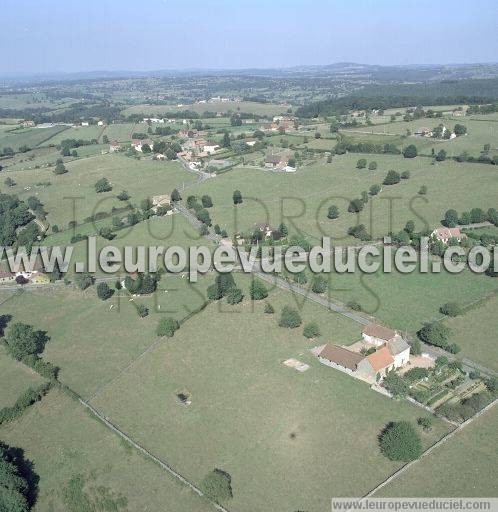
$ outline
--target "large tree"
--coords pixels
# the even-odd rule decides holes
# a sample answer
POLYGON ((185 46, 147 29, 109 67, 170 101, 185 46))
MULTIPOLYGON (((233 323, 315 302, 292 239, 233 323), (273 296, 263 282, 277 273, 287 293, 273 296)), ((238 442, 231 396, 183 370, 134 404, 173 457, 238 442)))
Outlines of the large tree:
POLYGON ((420 437, 412 425, 405 421, 391 423, 387 426, 379 437, 379 441, 381 452, 389 459, 395 461, 401 461, 406 462, 414 460, 420 457, 422 453, 422 445, 420 437))
POLYGON ((14 323, 9 329, 5 338, 5 341, 9 354, 16 359, 20 360, 26 356, 30 355, 37 354, 43 351, 44 345, 47 339, 46 335, 41 331, 35 331, 31 325, 20 323, 14 323))

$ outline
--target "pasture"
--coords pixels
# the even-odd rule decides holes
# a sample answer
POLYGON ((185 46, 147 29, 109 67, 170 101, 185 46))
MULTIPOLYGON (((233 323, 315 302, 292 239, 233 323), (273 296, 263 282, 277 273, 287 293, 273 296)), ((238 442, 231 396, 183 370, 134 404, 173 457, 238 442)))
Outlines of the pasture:
POLYGON ((87 217, 100 211, 110 211, 113 206, 121 208, 124 204, 115 197, 123 190, 127 190, 131 197, 130 201, 138 205, 142 199, 159 194, 170 194, 174 187, 182 188, 183 183, 187 184, 195 180, 195 176, 183 170, 177 162, 162 162, 145 159, 138 160, 115 154, 108 154, 66 162, 67 173, 60 175, 54 175, 53 170, 49 168, 10 172, 9 175, 17 184, 9 189, 11 193, 15 193, 24 199, 34 194, 43 203, 48 214, 47 219, 52 224, 57 224, 61 228, 74 219, 80 223, 87 217), (105 177, 112 183, 113 191, 97 194, 94 186, 101 177, 105 177), (40 182, 50 182, 52 186, 41 188, 35 186, 40 182))
POLYGON ((0 427, 0 436, 3 442, 24 450, 24 456, 34 464, 34 470, 40 476, 38 497, 33 512, 64 512, 76 510, 102 510, 120 512, 128 510, 174 510, 178 512, 210 512, 215 508, 154 463, 139 454, 86 411, 83 406, 59 391, 53 390, 38 403, 29 408, 20 419, 0 427), (74 499, 68 503, 63 497, 67 494, 74 499))
POLYGON ((199 195, 208 194, 212 197, 214 205, 210 210, 211 218, 230 234, 251 229, 255 223, 267 222, 274 226, 284 221, 291 233, 301 232, 316 242, 323 236, 330 236, 335 243, 351 242, 346 230, 362 223, 374 238, 385 236, 390 231, 397 232, 403 228, 408 220, 415 220, 416 230, 438 226, 446 209, 455 208, 460 212, 476 207, 486 209, 497 206, 496 187, 498 180, 498 170, 496 166, 481 164, 462 164, 448 160, 433 166, 428 158, 405 159, 396 155, 378 155, 348 154, 334 156, 332 163, 321 162, 301 167, 293 174, 268 172, 262 169, 236 168, 211 180, 192 187, 191 192, 199 195), (380 194, 370 199, 365 208, 359 214, 347 212, 350 200, 360 197, 362 191, 368 191, 373 184, 381 184, 390 168, 401 172, 407 170, 411 172, 411 178, 391 186, 384 186, 380 194), (356 161, 361 158, 377 162, 377 170, 356 169, 356 161), (327 219, 328 206, 335 205, 339 208, 339 218, 334 220, 327 219), (241 190, 244 202, 235 208, 232 199, 233 190, 241 190), (428 188, 427 194, 421 197, 418 193, 423 184, 428 188))
POLYGON ((106 127, 102 135, 107 135, 110 141, 115 140, 119 142, 126 142, 131 141, 131 136, 134 129, 135 123, 117 123, 115 124, 111 124, 106 127))
POLYGON ((498 410, 496 406, 455 435, 451 440, 437 448, 429 455, 409 469, 399 477, 380 490, 374 495, 380 497, 432 497, 437 496, 460 497, 473 497, 496 496, 498 492, 498 483, 494 469, 498 454, 496 440, 496 434, 498 427, 498 410))
POLYGON ((458 317, 446 319, 444 323, 451 329, 453 333, 452 340, 456 342, 462 349, 462 355, 467 356, 468 358, 491 368, 498 372, 497 342, 498 324, 497 312, 498 310, 498 297, 495 295, 468 311, 463 315, 458 317))
MULTIPOLYGON (((273 315, 264 314, 262 303, 253 304, 247 300, 235 308, 222 303, 213 304, 184 324, 176 334, 149 353, 92 401, 95 406, 154 453, 164 457, 188 477, 198 482, 215 466, 231 474, 234 498, 228 505, 232 510, 248 511, 270 509, 276 512, 294 510, 323 511, 329 506, 331 496, 357 496, 365 493, 399 467, 381 456, 376 437, 388 421, 404 419, 414 423, 421 410, 407 402, 395 402, 369 389, 367 385, 319 363, 309 350, 313 345, 347 338, 339 327, 335 332, 311 343, 304 338, 301 329, 290 330, 277 327, 278 318, 282 305, 292 303, 290 295, 280 292, 269 297, 277 312, 273 315), (281 363, 292 356, 311 366, 303 374, 281 363), (180 405, 176 393, 187 391, 191 398, 190 406, 180 405)), ((436 419, 434 431, 422 435, 424 446, 430 445, 446 431, 446 426, 436 419)), ((313 316, 303 311, 303 321, 309 321, 313 316)), ((319 306, 310 305, 308 312, 319 306)))
MULTIPOLYGON (((195 285, 178 276, 164 276, 160 282, 156 293, 150 296, 133 298, 124 292, 116 292, 110 300, 102 301, 97 298, 95 286, 90 287, 84 293, 71 286, 27 291, 21 296, 15 296, 2 306, 2 314, 11 314, 14 322, 24 322, 46 331, 50 338, 44 350, 44 358, 61 367, 60 380, 87 398, 101 386, 112 380, 116 375, 157 339, 155 332, 159 319, 168 315, 179 320, 185 317, 194 309, 201 306, 206 299, 205 287, 213 281, 211 277, 201 278, 195 285), (149 316, 140 320, 136 308, 137 303, 144 303, 149 309, 149 316)), ((108 284, 114 288, 114 280, 108 284)))
POLYGON ((43 145, 54 144, 53 139, 57 136, 61 138, 60 140, 67 138, 64 134, 68 131, 68 126, 53 126, 55 127, 43 128, 20 128, 13 131, 3 131, 0 135, 0 148, 3 149, 9 147, 16 151, 22 146, 26 146, 31 149, 43 145))
MULTIPOLYGON (((17 361, 8 354, 4 346, 0 345, 0 409, 7 406, 12 406, 20 395, 30 387, 36 387, 42 383, 43 379, 35 372, 28 367, 17 361)), ((2 308, 2 314, 4 314, 2 308)))
POLYGON ((69 139, 77 139, 90 140, 94 139, 99 140, 104 130, 104 126, 91 125, 89 126, 77 126, 69 128, 63 132, 56 135, 50 139, 50 143, 56 145, 60 144, 62 140, 69 139))

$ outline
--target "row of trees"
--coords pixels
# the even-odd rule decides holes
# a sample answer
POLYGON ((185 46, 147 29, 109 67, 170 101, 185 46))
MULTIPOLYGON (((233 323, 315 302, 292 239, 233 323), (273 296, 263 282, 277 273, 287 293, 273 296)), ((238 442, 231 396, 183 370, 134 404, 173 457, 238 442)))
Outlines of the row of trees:
POLYGON ((455 227, 458 225, 467 225, 477 223, 490 222, 496 226, 498 226, 498 212, 495 208, 491 208, 486 211, 480 208, 474 208, 469 211, 463 212, 460 217, 458 213, 455 209, 450 209, 446 211, 442 222, 444 226, 451 228, 455 227))

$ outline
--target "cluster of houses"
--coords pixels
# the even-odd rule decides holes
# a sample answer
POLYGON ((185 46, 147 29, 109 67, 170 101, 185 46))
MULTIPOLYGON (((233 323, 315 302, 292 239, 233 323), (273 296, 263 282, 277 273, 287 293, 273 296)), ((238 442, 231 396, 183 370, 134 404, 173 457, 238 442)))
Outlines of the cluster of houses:
POLYGON ((296 126, 297 118, 293 116, 273 116, 273 123, 267 123, 262 126, 262 131, 273 131, 271 132, 283 131, 287 132, 296 130, 296 126))
POLYGON ((288 165, 289 163, 289 155, 285 154, 279 154, 271 153, 265 156, 264 162, 264 166, 271 169, 284 172, 295 172, 296 168, 288 165))
POLYGON ((397 331, 377 324, 372 323, 365 326, 362 332, 362 340, 349 347, 331 344, 325 345, 318 354, 318 358, 323 364, 337 369, 371 384, 377 384, 384 378, 389 371, 403 367, 409 363, 410 355, 410 346, 397 331))
MULTIPOLYGON (((435 135, 433 129, 426 127, 420 127, 413 133, 417 136, 430 138, 435 137, 435 135)), ((449 137, 445 137, 445 133, 449 130, 448 129, 447 127, 443 125, 441 129, 441 133, 438 138, 449 138, 450 140, 456 138, 456 134, 453 132, 450 133, 449 137)))
POLYGON ((15 284, 13 283, 22 284, 30 283, 35 284, 46 284, 50 282, 49 276, 41 271, 35 270, 31 272, 22 271, 14 273, 9 271, 0 271, 0 284, 15 284))

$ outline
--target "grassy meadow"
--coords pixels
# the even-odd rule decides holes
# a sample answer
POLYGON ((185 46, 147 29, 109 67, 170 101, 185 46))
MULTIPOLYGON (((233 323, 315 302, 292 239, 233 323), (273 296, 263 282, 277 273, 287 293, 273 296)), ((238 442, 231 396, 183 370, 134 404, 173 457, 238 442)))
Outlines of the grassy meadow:
POLYGON ((61 228, 74 218, 79 222, 91 215, 101 211, 110 211, 113 206, 122 208, 123 204, 115 197, 123 190, 127 190, 131 197, 130 201, 138 205, 142 199, 160 194, 170 194, 174 187, 195 181, 195 176, 186 172, 177 162, 162 162, 145 159, 139 160, 126 157, 122 155, 107 154, 84 159, 78 159, 66 163, 67 173, 55 176, 52 169, 36 169, 28 171, 9 172, 9 176, 16 182, 16 186, 10 187, 9 191, 25 198, 34 195, 43 203, 48 214, 47 219, 51 224, 56 224, 61 228), (107 177, 114 189, 110 192, 97 194, 93 185, 102 177, 107 177), (51 187, 36 187, 38 182, 51 182, 51 187), (73 202, 76 209, 73 215, 73 202))
POLYGON ((379 491, 375 496, 382 497, 432 497, 436 496, 447 497, 496 497, 498 492, 498 484, 494 470, 498 453, 496 441, 496 434, 498 427, 498 410, 495 406, 456 435, 449 441, 436 449, 429 455, 379 491))
POLYGON ((165 510, 179 512, 207 512, 215 510, 206 500, 198 496, 154 463, 139 454, 92 416, 78 403, 61 392, 54 389, 40 402, 31 407, 17 420, 0 427, 0 439, 11 446, 22 448, 25 457, 33 463, 34 470, 40 477, 37 501, 32 512, 65 512, 77 510, 111 510, 118 512, 137 510, 150 511, 165 510), (72 496, 72 501, 66 501, 65 495, 72 496))
MULTIPOLYGON (((421 411, 407 402, 395 402, 369 389, 367 385, 319 363, 309 350, 314 344, 358 338, 359 327, 341 327, 342 320, 318 340, 308 341, 303 337, 301 328, 290 330, 277 327, 278 317, 283 304, 293 304, 290 295, 279 292, 268 298, 277 311, 272 315, 264 314, 262 303, 253 304, 247 300, 235 308, 222 303, 213 304, 184 324, 176 334, 149 353, 91 402, 121 428, 160 456, 164 456, 188 477, 198 482, 214 467, 229 471, 235 498, 227 505, 234 510, 246 511, 270 509, 276 512, 294 510, 323 511, 329 506, 331 496, 357 496, 365 493, 399 467, 381 456, 376 437, 388 421, 403 419, 415 422, 421 411), (303 374, 281 363, 292 356, 311 366, 303 374), (192 402, 190 406, 182 406, 175 395, 180 392, 188 392, 192 402)), ((424 446, 430 445, 448 429, 437 419, 431 434, 422 434, 424 446)), ((312 319, 315 305, 307 305, 302 314, 304 321, 312 319)), ((332 321, 336 314, 326 312, 332 321)))
POLYGON ((199 195, 208 194, 212 197, 214 205, 210 212, 211 218, 230 233, 251 229, 255 223, 268 222, 276 227, 282 221, 287 224, 291 233, 300 231, 315 241, 326 235, 339 243, 347 240, 347 229, 357 224, 364 224, 373 237, 382 237, 390 231, 396 232, 402 229, 408 220, 414 220, 417 230, 438 226, 446 210, 452 208, 462 211, 477 207, 485 209, 497 206, 496 185, 498 178, 498 169, 494 166, 482 164, 461 164, 449 160, 433 166, 427 158, 405 159, 400 156, 349 154, 334 157, 332 163, 328 164, 324 161, 301 168, 294 174, 268 172, 268 170, 237 168, 203 184, 192 187, 191 192, 199 195), (407 170, 411 173, 410 179, 401 181, 398 185, 385 186, 379 195, 371 199, 362 212, 353 214, 347 212, 349 201, 360 197, 362 191, 368 191, 373 184, 381 184, 390 168, 401 172, 407 170), (357 169, 355 164, 360 158, 378 162, 377 170, 357 169), (241 190, 245 202, 234 208, 232 200, 233 190, 241 190), (327 218, 328 207, 334 203, 340 212, 339 219, 331 220, 327 218), (429 192, 423 197, 417 193, 424 184, 429 192))

